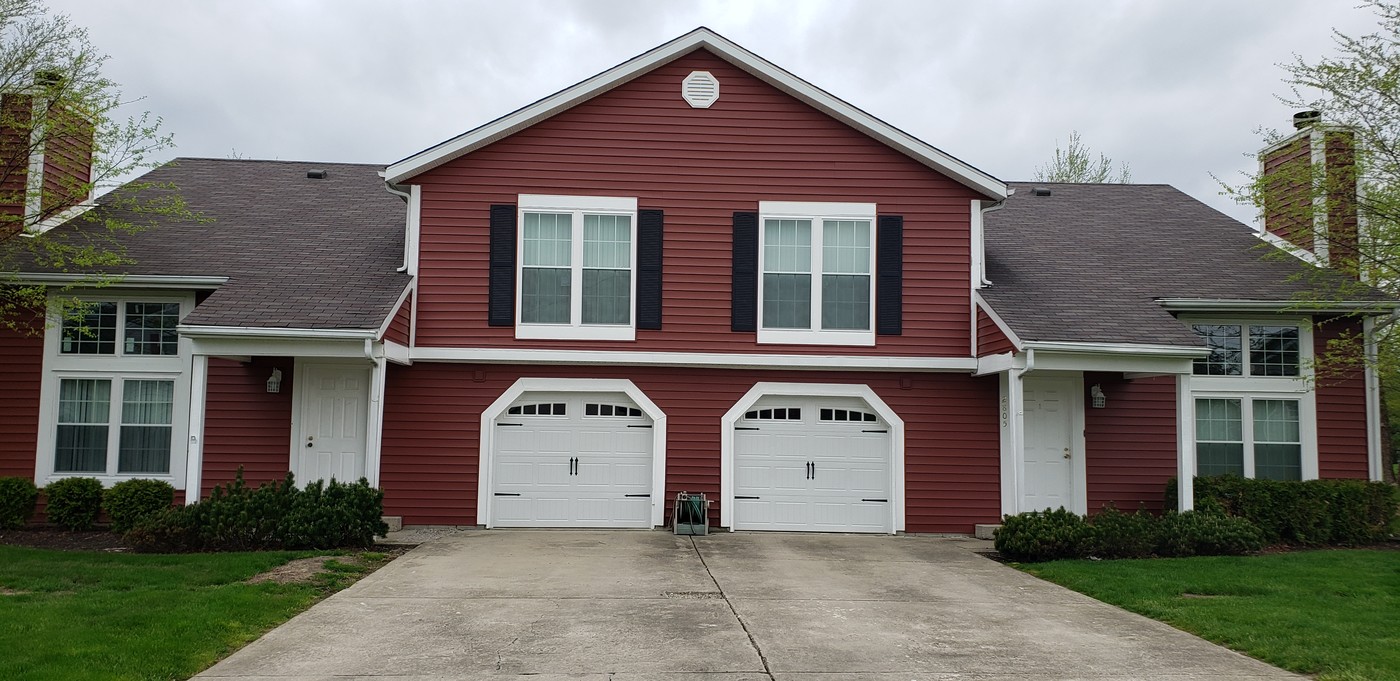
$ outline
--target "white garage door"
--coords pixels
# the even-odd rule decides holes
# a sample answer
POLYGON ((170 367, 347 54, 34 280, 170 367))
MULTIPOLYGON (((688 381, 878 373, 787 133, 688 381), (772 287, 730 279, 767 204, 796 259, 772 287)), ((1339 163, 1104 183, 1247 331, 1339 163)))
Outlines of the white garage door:
POLYGON ((735 440, 734 529, 836 532, 891 532, 890 426, 860 399, 773 397, 760 400, 736 424, 735 440))
POLYGON ((492 488, 492 525, 499 527, 651 527, 653 422, 624 394, 584 393, 536 393, 526 393, 495 420, 492 488))

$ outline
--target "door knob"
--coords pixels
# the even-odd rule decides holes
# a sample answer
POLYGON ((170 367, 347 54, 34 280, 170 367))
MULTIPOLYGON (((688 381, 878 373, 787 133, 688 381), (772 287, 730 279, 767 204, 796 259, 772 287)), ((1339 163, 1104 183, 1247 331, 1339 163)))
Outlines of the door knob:
POLYGON ((1063 452, 1063 458, 1066 459, 1070 459, 1071 457, 1071 452, 1070 448, 1064 448, 1063 452))

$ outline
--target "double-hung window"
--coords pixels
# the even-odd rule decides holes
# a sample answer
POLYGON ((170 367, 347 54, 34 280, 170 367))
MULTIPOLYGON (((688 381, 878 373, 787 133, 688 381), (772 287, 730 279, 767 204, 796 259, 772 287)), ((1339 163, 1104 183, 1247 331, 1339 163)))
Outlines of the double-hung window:
POLYGON ((46 339, 40 454, 36 464, 36 480, 73 475, 97 477, 107 482, 134 477, 170 479, 179 488, 183 482, 187 405, 176 397, 188 394, 189 353, 183 349, 176 330, 181 317, 193 304, 188 298, 132 295, 89 301, 75 314, 67 314, 46 339))
POLYGON ((519 261, 516 338, 543 339, 631 340, 635 338, 636 260, 636 225, 637 203, 636 198, 523 195, 519 196, 519 261))
POLYGON ((761 202, 759 250, 759 319, 758 342, 874 346, 875 204, 810 203, 806 202, 761 202))
POLYGON ((1296 480, 1316 477, 1315 400, 1304 374, 1310 357, 1310 330, 1303 322, 1255 321, 1196 321, 1191 328, 1209 346, 1209 355, 1195 360, 1191 387, 1194 402, 1197 475, 1235 474, 1253 478, 1296 480))

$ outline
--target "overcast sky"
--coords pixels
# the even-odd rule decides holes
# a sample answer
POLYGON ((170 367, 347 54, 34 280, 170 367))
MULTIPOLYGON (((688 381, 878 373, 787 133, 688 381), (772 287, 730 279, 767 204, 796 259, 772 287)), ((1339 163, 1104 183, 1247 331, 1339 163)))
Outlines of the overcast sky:
POLYGON ((1253 212, 1222 198, 1213 175, 1231 180, 1252 167, 1259 127, 1288 128, 1292 112, 1273 97, 1284 90, 1278 65, 1297 53, 1310 61, 1332 53, 1331 28, 1355 35, 1374 31, 1375 17, 1349 0, 1138 0, 1117 2, 749 1, 716 0, 407 2, 367 1, 51 0, 51 6, 89 28, 93 43, 111 56, 107 72, 142 109, 163 117, 178 146, 171 155, 390 163, 563 88, 704 24, 787 70, 1003 180, 1027 179, 1075 129, 1092 149, 1130 164, 1134 181, 1171 184, 1232 215, 1249 221, 1253 212))

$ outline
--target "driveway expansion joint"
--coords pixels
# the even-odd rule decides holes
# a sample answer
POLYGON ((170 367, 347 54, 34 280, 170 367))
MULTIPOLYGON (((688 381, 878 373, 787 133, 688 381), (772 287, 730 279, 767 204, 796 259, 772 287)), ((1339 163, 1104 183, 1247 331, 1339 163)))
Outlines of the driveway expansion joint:
POLYGON ((763 666, 763 672, 770 681, 775 681, 773 674, 766 656, 754 637, 747 624, 737 611, 722 587, 711 571, 700 549, 693 536, 689 537, 691 546, 710 580, 714 583, 719 595, 740 625, 763 666))

